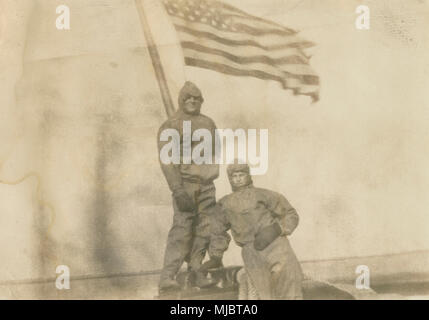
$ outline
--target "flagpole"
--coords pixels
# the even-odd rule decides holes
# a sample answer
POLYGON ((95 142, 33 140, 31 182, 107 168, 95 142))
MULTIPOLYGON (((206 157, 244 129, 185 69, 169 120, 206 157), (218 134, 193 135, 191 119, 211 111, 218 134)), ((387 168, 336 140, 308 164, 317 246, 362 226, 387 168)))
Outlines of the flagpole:
POLYGON ((169 118, 175 113, 175 109, 168 86, 163 67, 161 61, 159 53, 154 41, 144 9, 142 3, 143 0, 135 0, 136 5, 140 20, 142 29, 146 40, 149 53, 155 73, 161 93, 162 98, 166 113, 169 118))

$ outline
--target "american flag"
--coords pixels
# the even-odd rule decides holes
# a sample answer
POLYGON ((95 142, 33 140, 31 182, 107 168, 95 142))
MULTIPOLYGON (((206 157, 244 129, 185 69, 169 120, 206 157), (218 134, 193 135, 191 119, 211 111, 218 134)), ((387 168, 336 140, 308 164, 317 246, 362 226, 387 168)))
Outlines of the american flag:
POLYGON ((319 83, 319 78, 309 64, 309 57, 305 54, 304 49, 313 46, 314 44, 299 37, 296 31, 270 21, 250 15, 239 9, 219 1, 213 0, 163 0, 164 5, 173 22, 183 49, 186 65, 209 69, 226 74, 238 76, 249 76, 267 80, 279 81, 284 89, 291 89, 296 94, 312 96, 313 101, 318 101, 319 83))

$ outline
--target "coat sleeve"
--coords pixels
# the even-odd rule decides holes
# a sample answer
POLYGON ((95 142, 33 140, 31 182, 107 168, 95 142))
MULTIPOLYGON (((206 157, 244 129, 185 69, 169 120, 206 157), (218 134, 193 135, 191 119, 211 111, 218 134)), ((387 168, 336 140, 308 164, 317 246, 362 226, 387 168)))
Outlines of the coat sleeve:
POLYGON ((223 207, 221 203, 218 202, 215 207, 215 209, 211 217, 210 229, 211 233, 210 238, 210 243, 208 252, 210 257, 213 258, 213 257, 222 259, 224 253, 228 248, 231 238, 227 231, 230 229, 230 224, 228 220, 223 207))
POLYGON ((165 164, 161 161, 160 154, 163 147, 165 145, 169 142, 165 141, 161 141, 160 137, 163 130, 170 128, 169 123, 167 122, 160 127, 157 137, 159 162, 160 162, 161 169, 166 179, 168 184, 171 191, 174 192, 183 187, 182 177, 180 173, 179 164, 165 164))
POLYGON ((282 195, 278 193, 270 191, 267 191, 265 195, 267 208, 268 208, 273 216, 277 220, 281 227, 284 235, 290 235, 295 229, 298 225, 299 221, 299 217, 295 209, 291 205, 287 199, 282 195))

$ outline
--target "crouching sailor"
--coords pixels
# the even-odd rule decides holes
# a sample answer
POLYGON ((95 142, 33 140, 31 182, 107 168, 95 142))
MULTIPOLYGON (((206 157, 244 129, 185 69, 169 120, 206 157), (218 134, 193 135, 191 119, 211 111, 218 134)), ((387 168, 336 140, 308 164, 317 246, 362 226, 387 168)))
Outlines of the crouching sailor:
POLYGON ((303 274, 299 263, 289 243, 287 236, 291 235, 297 226, 299 219, 297 212, 283 195, 269 190, 254 187, 248 164, 233 164, 228 166, 227 172, 233 192, 220 200, 217 205, 218 209, 213 216, 213 220, 211 224, 212 232, 209 250, 210 260, 204 264, 202 268, 218 266, 222 258, 224 251, 228 248, 229 242, 228 230, 230 229, 235 242, 242 248, 242 255, 245 270, 252 285, 256 290, 258 299, 302 299, 302 285, 303 274))

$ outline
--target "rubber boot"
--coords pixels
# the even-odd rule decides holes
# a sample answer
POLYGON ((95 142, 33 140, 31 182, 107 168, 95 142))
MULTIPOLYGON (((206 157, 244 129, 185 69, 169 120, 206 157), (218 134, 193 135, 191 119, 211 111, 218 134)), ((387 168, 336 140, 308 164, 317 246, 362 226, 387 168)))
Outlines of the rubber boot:
POLYGON ((159 292, 161 293, 167 291, 177 290, 180 289, 180 286, 176 280, 169 278, 165 278, 160 281, 159 288, 159 292))
POLYGON ((195 286, 202 288, 210 287, 216 284, 216 281, 212 279, 208 279, 204 274, 200 272, 196 272, 195 275, 195 286))

